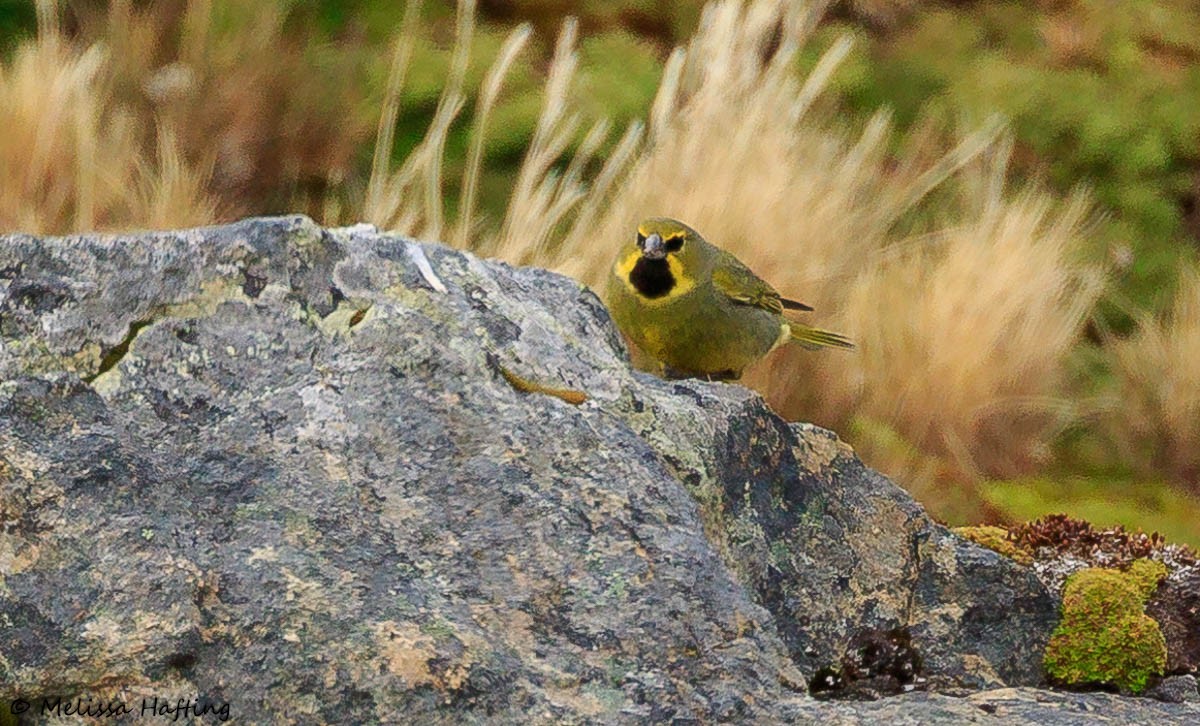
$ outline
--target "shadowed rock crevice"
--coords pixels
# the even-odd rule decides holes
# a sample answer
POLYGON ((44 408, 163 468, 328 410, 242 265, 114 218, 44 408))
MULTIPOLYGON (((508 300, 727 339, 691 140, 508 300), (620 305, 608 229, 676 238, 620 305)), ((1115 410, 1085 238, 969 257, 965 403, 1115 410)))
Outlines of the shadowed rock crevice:
POLYGON ((85 382, 92 383, 99 377, 116 366, 128 351, 130 346, 142 329, 148 327, 153 321, 148 319, 134 321, 129 324, 128 332, 122 340, 104 353, 94 374, 82 377, 85 382))
MULTIPOLYGON (((361 228, 323 230, 304 218, 282 218, 190 231, 121 237, 0 238, 0 370, 0 672, 0 699, 83 692, 104 700, 132 688, 164 691, 166 684, 230 704, 237 721, 395 721, 594 722, 859 720, 869 723, 897 708, 926 723, 980 711, 967 701, 916 693, 876 704, 817 703, 805 694, 805 681, 825 665, 842 664, 902 682, 916 663, 931 690, 1036 685, 1057 605, 1028 571, 939 527, 899 488, 866 467, 830 431, 782 421, 741 386, 658 379, 631 371, 618 335, 596 297, 571 280, 539 270, 515 268, 361 228)), ((988 707, 1055 712, 1078 702, 1028 706, 998 694, 988 707)))

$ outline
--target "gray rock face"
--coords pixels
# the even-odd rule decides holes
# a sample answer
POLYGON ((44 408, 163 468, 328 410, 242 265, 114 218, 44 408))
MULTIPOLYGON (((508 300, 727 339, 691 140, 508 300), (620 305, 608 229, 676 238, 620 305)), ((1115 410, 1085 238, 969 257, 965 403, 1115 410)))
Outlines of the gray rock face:
POLYGON ((1168 704, 1146 699, 1127 698, 1111 694, 1055 692, 1028 688, 1007 688, 978 692, 962 698, 932 693, 914 693, 866 703, 810 703, 800 707, 796 723, 831 724, 842 726, 924 726, 928 724, 985 724, 991 726, 1095 726, 1099 724, 1119 724, 1123 726, 1158 726, 1162 724, 1195 724, 1200 716, 1200 708, 1193 705, 1168 704))
MULTIPOLYGON (((86 695, 98 702, 187 697, 226 704, 239 722, 515 722, 793 720, 864 723, 886 712, 899 723, 961 722, 962 714, 988 714, 966 699, 919 694, 867 704, 814 701, 804 687, 834 673, 900 689, 922 687, 953 691, 1039 684, 1041 652, 1056 621, 1057 604, 1029 572, 936 526, 904 492, 866 467, 830 432, 780 420, 752 393, 736 385, 664 381, 630 371, 622 344, 597 298, 568 279, 359 229, 323 230, 302 217, 172 233, 64 238, 0 237, 0 699, 86 695)), ((1156 722, 1196 718, 1196 706, 1071 695, 1098 708, 1141 709, 1156 722)), ((1013 707, 1044 715, 1077 708, 1058 699, 1013 707)))
POLYGON ((1195 676, 1188 674, 1167 676, 1146 691, 1145 696, 1172 703, 1200 702, 1200 693, 1195 676))
POLYGON ((1147 604, 1146 612, 1157 621, 1162 629, 1168 647, 1166 673, 1187 674, 1200 673, 1200 566, 1193 565, 1178 569, 1162 582, 1147 604))

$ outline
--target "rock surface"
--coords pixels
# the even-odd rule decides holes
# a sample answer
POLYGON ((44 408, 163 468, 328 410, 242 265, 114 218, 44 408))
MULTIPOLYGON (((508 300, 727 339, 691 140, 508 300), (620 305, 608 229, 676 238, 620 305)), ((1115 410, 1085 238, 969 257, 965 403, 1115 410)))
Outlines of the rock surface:
POLYGON ((174 233, 58 238, 0 236, 0 699, 85 695, 98 701, 188 697, 229 704, 235 721, 363 722, 808 721, 835 723, 959 723, 1007 714, 1009 723, 1074 723, 1099 711, 1123 723, 1196 722, 1197 706, 1027 689, 987 691, 966 698, 918 693, 867 703, 817 701, 806 693, 805 681, 855 668, 875 685, 948 691, 1038 685, 1042 650, 1057 619, 1057 603, 1029 571, 934 524, 906 493, 862 464, 831 432, 778 419, 754 394, 736 385, 664 381, 630 371, 621 342, 598 299, 566 278, 356 228, 326 231, 298 216, 174 233), (579 405, 529 389, 587 394, 579 405))
POLYGON ((978 692, 965 697, 954 697, 932 693, 914 693, 871 702, 807 703, 799 708, 794 717, 797 723, 834 724, 841 726, 923 726, 927 724, 985 724, 993 726, 1095 726, 1100 723, 1127 726, 1158 726, 1162 724, 1195 724, 1200 716, 1200 707, 1124 697, 1103 693, 1078 693, 1047 691, 1030 688, 1005 688, 978 692))
POLYGON ((1200 688, 1198 688, 1197 679, 1191 674, 1165 676, 1145 693, 1147 697, 1171 703, 1200 702, 1200 688))
POLYGON ((1200 673, 1200 566, 1193 565, 1175 571, 1161 583, 1146 608, 1146 612, 1160 624, 1168 646, 1166 673, 1189 674, 1200 673))

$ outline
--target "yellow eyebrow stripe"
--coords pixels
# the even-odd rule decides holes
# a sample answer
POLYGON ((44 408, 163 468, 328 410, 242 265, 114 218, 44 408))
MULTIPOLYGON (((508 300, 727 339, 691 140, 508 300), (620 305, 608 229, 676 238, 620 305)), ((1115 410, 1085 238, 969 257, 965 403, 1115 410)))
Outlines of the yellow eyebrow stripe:
MULTIPOLYGON (((661 235, 664 243, 679 240, 685 240, 686 234, 681 232, 677 232, 666 235, 661 235)), ((638 234, 642 237, 647 237, 653 233, 647 232, 645 229, 638 227, 638 234)))

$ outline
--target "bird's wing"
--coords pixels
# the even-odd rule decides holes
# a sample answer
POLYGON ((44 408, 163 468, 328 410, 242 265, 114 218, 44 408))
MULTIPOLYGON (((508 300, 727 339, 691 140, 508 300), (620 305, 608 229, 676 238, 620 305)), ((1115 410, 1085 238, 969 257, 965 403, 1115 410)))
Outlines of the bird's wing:
MULTIPOLYGON (((722 250, 712 273, 713 282, 716 288, 736 303, 754 306, 779 314, 783 313, 785 302, 774 288, 764 281, 729 252, 722 250)), ((802 305, 789 300, 785 306, 802 305)))
POLYGON ((806 311, 813 311, 814 308, 804 303, 785 298, 781 298, 781 302, 784 308, 791 310, 806 311))

